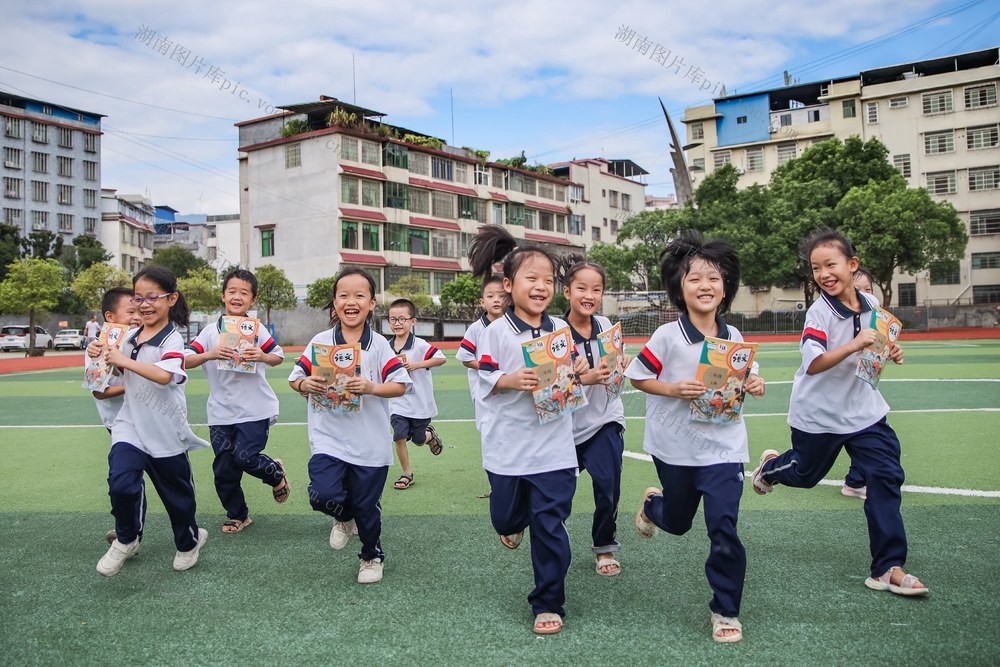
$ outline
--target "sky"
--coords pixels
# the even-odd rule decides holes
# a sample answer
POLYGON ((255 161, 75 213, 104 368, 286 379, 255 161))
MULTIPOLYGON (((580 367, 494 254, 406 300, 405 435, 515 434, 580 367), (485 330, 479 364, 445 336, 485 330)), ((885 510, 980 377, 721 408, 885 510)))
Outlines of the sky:
POLYGON ((630 158, 649 171, 647 194, 672 194, 667 133, 656 97, 662 97, 680 133, 684 107, 710 102, 714 96, 781 87, 784 71, 803 83, 854 74, 862 70, 1000 45, 1000 8, 994 0, 939 1, 931 0, 842 0, 838 1, 718 0, 712 3, 666 3, 661 0, 480 1, 298 0, 290 4, 247 1, 140 3, 117 0, 51 0, 6 6, 0 32, 0 89, 64 106, 103 114, 102 185, 124 194, 143 194, 182 213, 238 213, 237 130, 233 123, 273 113, 277 107, 331 96, 388 114, 385 121, 445 139, 450 144, 488 150, 493 160, 525 153, 531 162, 550 163, 583 157, 630 158))

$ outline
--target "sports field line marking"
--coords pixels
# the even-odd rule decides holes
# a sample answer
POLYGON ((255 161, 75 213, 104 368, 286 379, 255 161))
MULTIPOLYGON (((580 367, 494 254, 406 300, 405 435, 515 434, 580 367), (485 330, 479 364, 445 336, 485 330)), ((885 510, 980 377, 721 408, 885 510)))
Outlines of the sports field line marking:
MULTIPOLYGON (((900 489, 905 492, 938 495, 946 495, 970 497, 995 498, 1000 498, 1000 491, 992 491, 939 487, 933 487, 904 484, 900 489)), ((652 463, 651 455, 626 450, 622 453, 625 457, 652 463)), ((837 480, 823 479, 817 484, 827 486, 835 486, 839 487, 843 485, 843 480, 837 480)), ((744 481, 752 482, 749 473, 744 481)))
MULTIPOLYGON (((888 378, 879 380, 879 383, 904 382, 947 382, 962 383, 975 382, 996 383, 1000 382, 1000 378, 952 378, 948 379, 928 378, 888 378)), ((767 381, 765 386, 784 385, 793 384, 793 380, 785 381, 767 381)), ((639 390, 632 389, 623 391, 622 390, 621 395, 632 395, 644 393, 639 390)))

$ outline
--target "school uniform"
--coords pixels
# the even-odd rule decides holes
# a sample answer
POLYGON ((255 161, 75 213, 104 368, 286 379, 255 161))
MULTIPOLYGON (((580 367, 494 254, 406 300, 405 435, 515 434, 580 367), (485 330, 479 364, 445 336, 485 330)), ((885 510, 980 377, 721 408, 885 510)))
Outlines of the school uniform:
MULTIPOLYGON (((745 550, 737 534, 738 511, 743 488, 744 464, 749 461, 747 435, 744 421, 727 424, 695 422, 690 420, 690 401, 647 393, 644 450, 652 456, 663 491, 662 495, 652 495, 645 503, 644 512, 650 521, 670 534, 683 535, 690 529, 699 504, 703 501, 706 526, 711 545, 705 568, 707 579, 714 593, 709 605, 712 612, 731 617, 739 616, 746 566, 745 550)), ((659 327, 626 370, 626 377, 636 380, 656 379, 667 383, 695 379, 705 337, 691 322, 686 312, 677 320, 659 327)), ((741 333, 717 317, 717 338, 743 342, 741 333)), ((758 372, 755 363, 750 372, 758 372)))
MULTIPOLYGON (((389 400, 371 395, 362 395, 360 412, 353 414, 320 410, 311 398, 308 403, 307 418, 311 456, 308 467, 310 476, 309 497, 314 510, 327 514, 340 522, 355 520, 362 546, 361 560, 384 560, 385 554, 380 544, 381 524, 380 498, 393 457, 390 425, 389 400)), ((386 340, 375 334, 366 323, 360 339, 361 355, 361 375, 373 383, 402 382, 411 392, 412 380, 386 340)), ((334 346, 346 344, 339 324, 314 336, 287 379, 291 382, 312 375, 312 345, 334 346)))
MULTIPOLYGON (((572 413, 573 431, 579 470, 587 470, 592 478, 595 508, 592 530, 592 549, 595 554, 617 552, 620 548, 616 535, 617 511, 620 495, 625 423, 624 408, 620 396, 611 400, 604 384, 583 386, 588 404, 572 413)), ((601 360, 597 337, 599 333, 611 328, 612 324, 607 317, 595 315, 590 317, 591 331, 589 338, 584 337, 570 325, 573 340, 577 354, 586 359, 591 368, 599 367, 601 360)))
POLYGON ((515 315, 511 307, 503 316, 489 324, 482 336, 479 348, 479 392, 482 408, 481 428, 483 465, 491 483, 490 506, 492 524, 499 535, 510 535, 529 528, 535 587, 528 597, 534 614, 550 612, 565 615, 565 577, 571 561, 569 538, 564 522, 569 516, 576 485, 577 459, 573 436, 573 422, 567 415, 544 424, 539 423, 531 393, 522 391, 493 391, 503 374, 512 374, 525 367, 521 344, 566 326, 563 320, 543 314, 540 327, 533 327, 515 315))
POLYGON ((809 309, 800 343, 802 363, 794 378, 788 416, 793 448, 762 466, 761 477, 768 483, 803 488, 814 487, 831 468, 842 448, 846 448, 854 465, 859 468, 868 489, 864 507, 867 520, 872 558, 871 575, 877 578, 892 567, 905 565, 907 542, 900 510, 904 473, 900 463, 900 442, 887 421, 889 407, 879 391, 855 375, 860 353, 854 353, 831 369, 812 375, 806 372, 812 362, 829 349, 834 349, 853 340, 868 323, 872 309, 879 304, 874 295, 857 291, 860 301, 860 311, 852 311, 839 300, 822 293, 809 309))
POLYGON ((144 495, 143 472, 148 475, 164 505, 172 525, 177 551, 187 552, 198 545, 198 531, 194 485, 188 455, 189 451, 209 446, 207 442, 196 436, 188 424, 183 383, 188 379, 184 368, 183 338, 171 322, 146 342, 137 341, 143 331, 142 326, 129 334, 122 346, 122 353, 139 362, 154 365, 172 374, 171 382, 161 385, 130 371, 124 371, 124 402, 112 426, 112 446, 109 456, 109 492, 119 543, 130 544, 142 530, 142 518, 136 513, 144 495))
MULTIPOLYGON (((423 444, 426 440, 426 431, 431 421, 438 413, 434 395, 432 373, 430 368, 416 370, 409 374, 412 381, 412 390, 400 397, 389 399, 390 416, 394 440, 411 440, 416 444, 423 444)), ((415 336, 411 331, 401 348, 396 349, 392 338, 387 340, 397 357, 404 357, 408 361, 425 361, 435 358, 445 359, 443 352, 423 339, 415 336)))
MULTIPOLYGON (((460 362, 478 361, 478 347, 481 336, 491 322, 485 313, 471 324, 464 335, 456 354, 456 359, 460 362)), ((481 430, 480 405, 478 393, 479 385, 478 369, 468 367, 467 371, 470 393, 473 403, 477 430, 481 430)))
MULTIPOLYGON (((220 370, 218 360, 209 360, 202 364, 208 380, 210 389, 207 405, 207 413, 211 443, 215 453, 213 468, 216 491, 229 519, 245 521, 248 515, 248 509, 240 482, 245 472, 273 488, 279 486, 284 478, 284 473, 271 457, 263 453, 268 438, 270 426, 276 422, 280 403, 265 377, 266 365, 262 360, 255 363, 255 373, 248 373, 220 370)), ((185 349, 185 355, 201 354, 218 346, 224 329, 224 320, 221 316, 214 325, 204 327, 198 335, 185 349)), ((284 352, 266 329, 260 327, 253 344, 265 353, 276 355, 284 359, 284 352)))

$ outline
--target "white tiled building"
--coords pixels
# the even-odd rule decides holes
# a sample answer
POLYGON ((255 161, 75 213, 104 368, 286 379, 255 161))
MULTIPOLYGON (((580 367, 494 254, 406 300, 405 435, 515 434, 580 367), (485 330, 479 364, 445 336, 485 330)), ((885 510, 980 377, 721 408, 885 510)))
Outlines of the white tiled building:
POLYGON ((130 274, 134 274, 145 266, 152 258, 153 250, 154 222, 155 212, 152 202, 146 197, 139 195, 117 195, 114 188, 104 188, 101 192, 102 218, 99 239, 105 248, 112 256, 110 263, 121 268, 130 274))

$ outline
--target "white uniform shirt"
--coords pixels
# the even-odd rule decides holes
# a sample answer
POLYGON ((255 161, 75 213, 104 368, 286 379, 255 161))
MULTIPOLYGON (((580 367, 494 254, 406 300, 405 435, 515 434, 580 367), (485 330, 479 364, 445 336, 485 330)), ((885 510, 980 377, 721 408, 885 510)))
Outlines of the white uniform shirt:
MULTIPOLYGON (((272 423, 276 422, 279 411, 279 402, 265 375, 266 364, 261 361, 255 362, 256 370, 254 374, 219 370, 217 360, 209 360, 202 364, 210 386, 207 408, 208 424, 213 425, 228 425, 268 419, 272 423)), ((185 349, 185 355, 201 354, 218 346, 223 322, 221 316, 216 325, 204 327, 197 337, 185 349)), ((263 352, 284 358, 283 350, 262 325, 258 331, 255 343, 263 352)))
MULTIPOLYGON (((733 424, 715 424, 691 421, 690 416, 690 400, 646 394, 646 422, 643 450, 668 464, 684 466, 705 466, 749 461, 747 433, 743 419, 733 424)), ((677 382, 696 378, 705 336, 691 322, 685 312, 677 321, 660 326, 626 370, 625 377, 638 380, 655 379, 665 382, 677 382)), ((741 342, 743 338, 739 331, 717 318, 718 338, 741 342)), ((750 372, 757 373, 756 362, 750 372)))
MULTIPOLYGON (((611 400, 604 384, 583 385, 588 404, 570 414, 573 421, 575 444, 580 445, 591 437, 606 424, 617 422, 625 427, 624 407, 620 396, 611 400)), ((612 324, 608 318, 596 315, 591 317, 591 335, 589 339, 583 337, 570 325, 577 354, 586 358, 591 368, 598 366, 601 361, 597 335, 603 331, 611 328, 612 324)))
POLYGON ((576 469, 578 465, 573 437, 573 423, 569 414, 544 424, 539 423, 531 392, 509 390, 494 392, 494 387, 502 375, 511 374, 525 367, 522 343, 566 326, 563 320, 543 314, 541 327, 533 328, 514 314, 511 307, 503 316, 489 324, 480 340, 479 353, 479 387, 482 409, 481 423, 483 467, 489 472, 511 476, 527 475, 572 468, 576 469))
POLYGON ((199 438, 192 432, 187 420, 187 411, 183 384, 188 377, 184 369, 184 343, 180 334, 171 323, 144 343, 136 342, 144 328, 135 329, 122 345, 122 353, 139 362, 154 365, 173 374, 171 381, 163 386, 128 370, 124 372, 124 402, 112 427, 112 443, 126 442, 156 458, 165 458, 204 447, 209 447, 209 443, 199 438))
MULTIPOLYGON (((360 412, 350 413, 317 410, 311 401, 307 402, 307 419, 310 448, 313 455, 325 454, 354 465, 370 467, 386 467, 393 463, 393 442, 390 422, 389 400, 371 395, 362 395, 360 412)), ((411 379, 385 339, 373 333, 367 323, 360 339, 362 376, 374 383, 395 382, 403 383, 409 392, 412 387, 411 379)), ((314 336, 297 362, 288 379, 290 382, 310 376, 312 371, 312 348, 313 344, 328 346, 346 343, 339 324, 332 329, 324 331, 314 336)))
MULTIPOLYGON (((434 394, 432 373, 430 368, 422 368, 409 373, 413 386, 413 390, 397 398, 390 399, 390 413, 415 419, 427 419, 432 418, 438 414, 434 394)), ((440 350, 423 339, 415 336, 411 331, 402 348, 393 351, 398 356, 405 355, 407 361, 424 361, 434 358, 446 359, 444 354, 440 350)), ((394 348, 394 340, 390 338, 386 341, 394 348)))
POLYGON ((794 428, 810 433, 826 433, 847 434, 862 430, 882 419, 890 409, 880 392, 855 375, 860 353, 854 353, 832 368, 811 376, 806 374, 806 369, 821 354, 851 341, 868 323, 872 308, 878 305, 877 297, 858 291, 861 307, 861 311, 853 312, 837 299, 822 293, 806 312, 806 321, 800 343, 802 363, 794 377, 787 423, 794 428))
MULTIPOLYGON (((470 325, 465 334, 456 355, 456 359, 461 362, 478 361, 478 346, 483 333, 490 324, 489 317, 485 314, 470 325)), ((477 430, 481 430, 481 406, 479 398, 479 369, 467 368, 470 393, 474 407, 476 425, 477 430)))
MULTIPOLYGON (((104 399, 95 399, 96 407, 103 424, 107 428, 111 428, 124 403, 124 394, 104 399)), ((123 386, 123 377, 116 375, 112 375, 107 388, 123 386)), ((87 365, 91 363, 90 357, 87 357, 87 365)))

